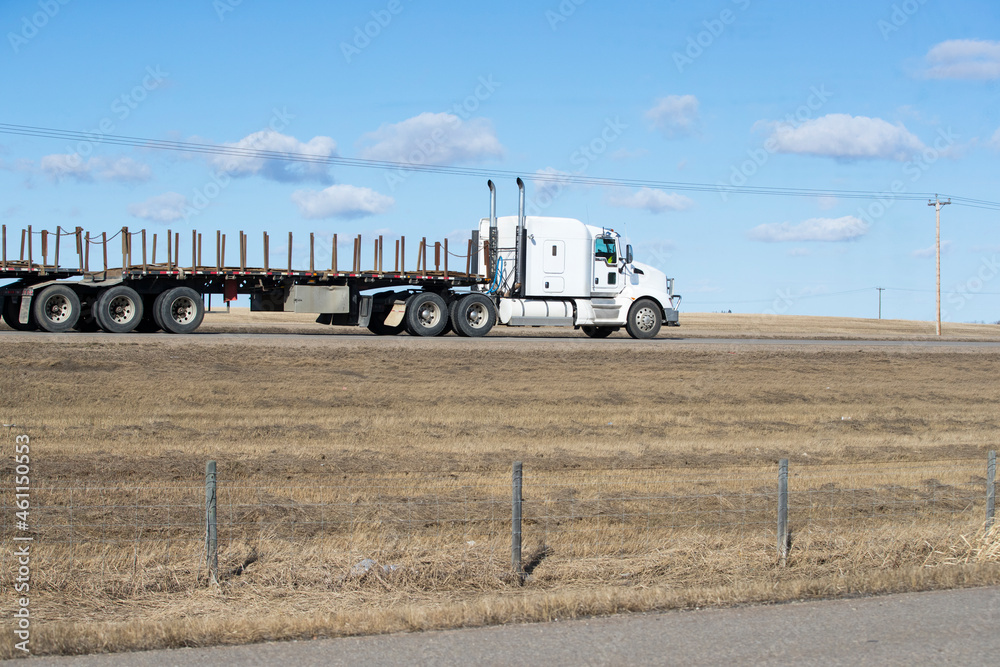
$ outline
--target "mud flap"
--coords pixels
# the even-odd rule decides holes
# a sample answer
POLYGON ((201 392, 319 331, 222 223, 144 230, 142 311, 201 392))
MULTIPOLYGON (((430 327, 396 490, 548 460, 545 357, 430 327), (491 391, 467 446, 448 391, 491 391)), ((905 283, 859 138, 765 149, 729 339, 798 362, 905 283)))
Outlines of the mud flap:
POLYGON ((384 324, 389 327, 395 327, 402 323, 405 312, 405 301, 395 301, 391 309, 385 319, 384 324))

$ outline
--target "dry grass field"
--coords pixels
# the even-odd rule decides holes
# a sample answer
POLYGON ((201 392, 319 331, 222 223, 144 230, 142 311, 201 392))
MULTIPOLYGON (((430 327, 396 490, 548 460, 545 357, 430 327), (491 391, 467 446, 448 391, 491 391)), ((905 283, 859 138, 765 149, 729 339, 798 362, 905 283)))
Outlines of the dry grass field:
MULTIPOLYGON (((594 340, 561 331, 498 332, 487 340, 382 338, 310 324, 308 318, 210 314, 202 336, 14 335, 0 330, 0 416, 6 428, 2 476, 12 479, 14 435, 32 436, 33 500, 40 512, 33 572, 33 652, 86 652, 447 627, 675 607, 765 601, 1000 582, 995 539, 980 535, 985 459, 1000 433, 1000 347, 702 344, 697 337, 852 338, 913 339, 933 333, 931 324, 692 314, 658 341, 594 340), (208 458, 219 462, 221 583, 212 587, 206 580, 201 532, 204 470, 208 458), (533 571, 523 585, 509 573, 510 465, 525 462, 525 554, 533 571), (778 458, 791 460, 793 545, 784 567, 775 556, 774 508, 778 458), (350 571, 364 557, 379 562, 370 572, 350 571)), ((996 341, 998 326, 946 325, 946 338, 996 341)), ((6 551, 0 567, 3 617, 11 618, 13 565, 6 551)), ((14 656, 10 632, 4 632, 0 657, 14 656)))

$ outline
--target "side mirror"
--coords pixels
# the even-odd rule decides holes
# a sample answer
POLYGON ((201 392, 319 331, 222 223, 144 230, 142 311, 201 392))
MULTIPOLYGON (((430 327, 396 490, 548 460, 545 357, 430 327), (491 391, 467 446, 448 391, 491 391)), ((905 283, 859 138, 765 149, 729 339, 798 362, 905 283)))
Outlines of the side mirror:
POLYGON ((633 260, 633 250, 631 244, 626 245, 626 264, 632 264, 633 260))

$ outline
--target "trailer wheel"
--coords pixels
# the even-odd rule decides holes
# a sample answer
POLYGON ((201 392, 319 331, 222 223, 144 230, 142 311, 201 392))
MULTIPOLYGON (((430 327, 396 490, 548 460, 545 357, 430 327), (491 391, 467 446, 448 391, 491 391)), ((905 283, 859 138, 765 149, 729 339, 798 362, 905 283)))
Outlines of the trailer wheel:
POLYGON ((101 329, 109 333, 128 333, 135 329, 141 320, 143 313, 143 301, 139 294, 133 289, 125 285, 116 285, 101 292, 96 301, 94 316, 101 329))
POLYGON ((413 335, 429 337, 438 335, 444 330, 448 320, 448 310, 447 305, 443 298, 434 292, 418 292, 408 299, 406 305, 405 319, 407 332, 413 335))
POLYGON ((163 293, 159 311, 160 323, 165 331, 172 333, 183 334, 191 333, 199 327, 204 317, 204 306, 201 295, 190 287, 177 287, 163 293))
POLYGON ((457 301, 452 314, 454 329, 459 335, 469 337, 483 337, 492 329, 496 320, 496 309, 492 300, 482 294, 472 293, 462 297, 457 301))
POLYGON ((162 306, 163 300, 169 289, 160 293, 153 299, 152 310, 152 317, 155 324, 161 331, 165 329, 161 315, 162 311, 162 306))
POLYGON ((160 295, 155 296, 148 294, 142 295, 144 309, 143 316, 136 328, 135 331, 141 333, 154 333, 160 331, 162 328, 156 315, 156 300, 160 295))
POLYGON ((608 326, 594 326, 586 325, 581 327, 583 332, 590 338, 606 338, 612 334, 620 330, 620 327, 608 326))
POLYGON ((57 284, 46 287, 32 300, 32 311, 34 318, 41 328, 49 332, 59 333, 66 332, 75 327, 80 318, 82 308, 80 299, 74 290, 67 286, 57 284))
POLYGON ((4 301, 2 317, 5 323, 13 329, 19 331, 36 331, 39 327, 32 311, 29 315, 28 321, 25 325, 19 322, 20 307, 21 297, 7 297, 4 301))
POLYGON ((661 328, 662 316, 659 306, 650 299, 643 298, 635 302, 630 309, 626 326, 626 331, 633 339, 649 339, 655 337, 661 328))

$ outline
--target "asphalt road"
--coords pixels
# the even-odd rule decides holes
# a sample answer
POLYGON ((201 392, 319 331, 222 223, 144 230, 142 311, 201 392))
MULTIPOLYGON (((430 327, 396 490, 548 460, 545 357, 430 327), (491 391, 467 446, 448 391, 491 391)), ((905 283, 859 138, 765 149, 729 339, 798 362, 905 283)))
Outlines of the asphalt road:
POLYGON ((1000 587, 774 605, 627 615, 572 621, 406 634, 96 656, 33 659, 29 664, 74 667, 103 667, 159 665, 265 665, 285 663, 301 667, 316 665, 619 665, 654 664, 713 665, 725 664, 816 665, 904 665, 923 664, 996 665, 1000 651, 1000 587))
POLYGON ((469 345, 483 346, 531 343, 546 345, 679 345, 781 346, 879 347, 884 348, 1000 348, 1000 341, 980 340, 945 340, 929 339, 907 340, 873 339, 747 338, 709 338, 674 336, 662 336, 649 341, 637 341, 624 337, 592 339, 576 335, 558 336, 496 335, 475 339, 458 338, 453 336, 424 338, 404 335, 383 337, 362 333, 231 332, 202 331, 186 336, 157 333, 110 334, 102 332, 85 333, 75 332, 56 334, 44 332, 22 332, 1 330, 0 340, 60 343, 102 342, 106 343, 143 342, 160 344, 270 342, 277 344, 334 344, 339 341, 414 345, 441 344, 458 346, 469 345))

